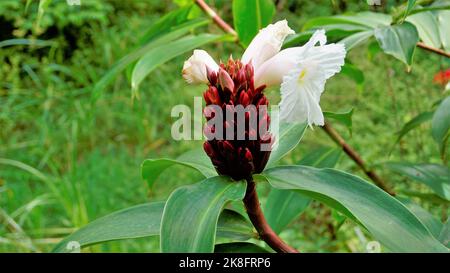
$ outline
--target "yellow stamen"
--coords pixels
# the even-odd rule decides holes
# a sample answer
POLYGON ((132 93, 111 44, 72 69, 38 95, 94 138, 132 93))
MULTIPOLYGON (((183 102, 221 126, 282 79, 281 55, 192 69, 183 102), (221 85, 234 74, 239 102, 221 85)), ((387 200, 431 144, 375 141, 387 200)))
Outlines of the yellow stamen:
POLYGON ((298 83, 303 83, 304 77, 305 79, 306 71, 305 69, 301 71, 298 77, 298 83))

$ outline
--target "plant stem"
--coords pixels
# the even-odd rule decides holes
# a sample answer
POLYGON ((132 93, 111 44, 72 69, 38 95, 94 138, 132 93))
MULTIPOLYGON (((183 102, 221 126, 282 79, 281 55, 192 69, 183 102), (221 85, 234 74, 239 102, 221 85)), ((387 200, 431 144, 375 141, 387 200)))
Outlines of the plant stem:
POLYGON ((219 27, 226 32, 233 35, 237 37, 237 34, 234 29, 225 22, 209 5, 202 0, 195 0, 196 4, 207 14, 208 14, 219 27))
POLYGON ((338 145, 342 147, 343 151, 350 157, 377 186, 382 189, 386 192, 395 197, 395 192, 386 185, 386 184, 375 171, 369 169, 359 154, 348 144, 345 141, 330 124, 326 122, 322 128, 338 145))
POLYGON ((450 53, 446 52, 443 50, 432 47, 427 45, 422 42, 418 42, 420 43, 417 43, 417 46, 421 48, 434 53, 445 57, 450 58, 450 53))
POLYGON ((273 231, 267 222, 261 209, 259 201, 256 190, 256 185, 252 178, 248 178, 247 181, 247 187, 246 194, 243 201, 248 215, 252 223, 256 229, 261 239, 265 241, 272 249, 278 252, 285 253, 298 253, 298 251, 292 247, 288 245, 273 231))
MULTIPOLYGON (((389 189, 379 176, 372 170, 368 170, 360 156, 350 145, 346 143, 344 139, 340 136, 338 132, 333 129, 330 124, 326 124, 325 126, 321 127, 333 140, 341 146, 349 157, 356 162, 359 167, 371 178, 376 185, 390 194, 395 195, 393 191, 389 189)), ((219 27, 226 32, 236 36, 237 38, 237 34, 231 26, 230 26, 214 12, 214 10, 210 7, 202 0, 195 0, 196 4, 206 13, 210 16, 219 27)))

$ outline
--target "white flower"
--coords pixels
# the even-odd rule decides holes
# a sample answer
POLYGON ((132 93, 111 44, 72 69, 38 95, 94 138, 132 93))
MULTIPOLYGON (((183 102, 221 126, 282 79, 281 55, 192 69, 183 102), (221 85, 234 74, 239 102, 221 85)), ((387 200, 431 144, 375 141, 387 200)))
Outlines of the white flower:
POLYGON ((213 71, 218 71, 219 67, 212 57, 204 50, 194 50, 193 54, 184 64, 182 72, 183 76, 187 82, 192 84, 201 83, 208 83, 207 74, 207 67, 213 71))
MULTIPOLYGON (((268 26, 260 31, 252 41, 242 57, 242 64, 252 64, 255 72, 254 77, 255 86, 265 85, 270 86, 281 85, 280 119, 289 122, 306 122, 310 125, 324 125, 324 117, 319 102, 327 80, 340 71, 344 63, 346 51, 342 44, 326 44, 327 40, 324 29, 316 31, 304 46, 280 50, 285 39, 288 35, 296 33, 288 26, 286 19, 268 26)), ((204 50, 195 50, 193 56, 186 61, 183 70, 183 75, 189 83, 208 83, 206 66, 211 70, 218 71, 219 67, 213 59, 204 50)))
POLYGON ((255 71, 255 84, 271 86, 281 84, 280 119, 289 122, 308 122, 309 125, 324 125, 324 118, 319 103, 321 94, 324 90, 326 80, 338 73, 343 65, 346 52, 344 46, 340 44, 326 44, 325 30, 317 30, 305 46, 285 49, 267 61, 255 71))
POLYGON ((279 52, 286 37, 291 34, 296 34, 288 25, 287 20, 283 20, 276 23, 268 25, 266 28, 260 30, 259 32, 252 41, 244 53, 241 60, 244 65, 251 62, 255 69, 256 69, 261 65, 267 60, 274 56, 279 52))

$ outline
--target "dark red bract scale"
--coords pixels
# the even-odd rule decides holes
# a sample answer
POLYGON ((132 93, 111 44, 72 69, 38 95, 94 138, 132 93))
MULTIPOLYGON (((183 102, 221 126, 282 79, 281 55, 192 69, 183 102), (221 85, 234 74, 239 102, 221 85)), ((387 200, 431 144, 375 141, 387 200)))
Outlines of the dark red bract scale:
MULTIPOLYGON (((251 64, 243 65, 239 60, 235 61, 231 59, 225 64, 221 64, 218 72, 207 70, 209 83, 208 88, 203 95, 206 105, 217 105, 222 109, 223 119, 223 129, 224 135, 222 139, 213 139, 207 136, 212 132, 215 132, 217 128, 205 127, 205 133, 208 139, 204 144, 204 149, 217 171, 221 175, 227 175, 231 177, 235 180, 247 179, 253 174, 262 172, 266 165, 270 155, 270 149, 261 150, 261 144, 272 144, 273 136, 268 132, 260 133, 260 127, 269 128, 270 124, 270 118, 267 112, 260 113, 260 107, 264 106, 268 107, 268 101, 263 92, 265 86, 254 87, 254 70, 251 64), (239 119, 236 114, 231 120, 225 118, 227 111, 232 111, 239 105, 245 107, 250 106, 254 106, 253 110, 245 112, 245 119, 239 119), (238 123, 245 123, 245 139, 237 139, 238 128, 238 123), (226 134, 226 128, 234 127, 234 135, 231 139, 226 134), (257 118, 255 123, 250 122, 253 118, 257 118)), ((205 109, 204 114, 207 120, 211 119, 216 115, 211 115, 210 111, 205 109)), ((240 128, 244 125, 240 124, 240 128)))

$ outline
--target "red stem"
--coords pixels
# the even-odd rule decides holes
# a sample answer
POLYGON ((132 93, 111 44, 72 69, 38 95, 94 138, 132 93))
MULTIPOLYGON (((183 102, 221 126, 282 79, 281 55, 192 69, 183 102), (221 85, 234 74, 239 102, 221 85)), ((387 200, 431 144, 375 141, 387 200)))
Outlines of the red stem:
POLYGON ((298 251, 284 242, 271 228, 267 222, 261 209, 259 200, 257 195, 255 182, 251 178, 247 180, 247 189, 245 197, 243 201, 248 215, 252 223, 256 229, 261 239, 265 241, 271 248, 278 252, 287 253, 298 253, 298 251))
POLYGON ((210 16, 217 25, 226 32, 233 35, 237 37, 237 34, 234 29, 230 26, 210 7, 202 0, 195 0, 196 4, 206 13, 210 16))
POLYGON ((450 58, 450 53, 444 51, 440 49, 435 48, 427 45, 421 42, 420 42, 416 44, 418 45, 417 46, 421 48, 434 53, 445 57, 450 58))

